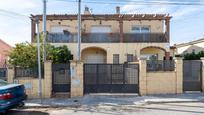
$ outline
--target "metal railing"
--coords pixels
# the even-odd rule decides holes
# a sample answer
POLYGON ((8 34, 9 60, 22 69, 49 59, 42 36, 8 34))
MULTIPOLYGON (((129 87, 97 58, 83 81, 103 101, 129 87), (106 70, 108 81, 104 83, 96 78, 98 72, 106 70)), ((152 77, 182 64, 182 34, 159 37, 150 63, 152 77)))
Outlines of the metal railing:
POLYGON ((175 69, 175 61, 173 60, 150 60, 152 61, 147 61, 147 67, 146 65, 147 72, 156 71, 174 71, 175 69))
MULTIPOLYGON (((15 76, 16 78, 23 77, 32 77, 37 78, 38 76, 38 68, 27 68, 15 67, 15 76)), ((42 67, 41 73, 42 71, 42 78, 44 74, 43 75, 44 72, 42 67)))
MULTIPOLYGON (((129 43, 146 42, 167 42, 167 41, 165 33, 124 33, 123 36, 123 43, 129 43)), ((83 33, 82 36, 82 40, 81 38, 82 43, 120 43, 120 34, 118 33, 83 33)), ((76 43, 77 41, 77 34, 75 33, 49 33, 48 36, 47 41, 51 43, 76 43)))

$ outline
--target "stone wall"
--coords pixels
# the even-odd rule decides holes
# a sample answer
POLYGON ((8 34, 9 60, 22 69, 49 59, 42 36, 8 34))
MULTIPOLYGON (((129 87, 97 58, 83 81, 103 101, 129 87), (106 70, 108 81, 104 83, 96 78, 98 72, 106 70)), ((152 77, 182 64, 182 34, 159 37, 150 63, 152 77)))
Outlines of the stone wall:
MULTIPOLYGON (((26 93, 28 96, 28 98, 39 98, 38 90, 39 86, 39 82, 38 78, 28 77, 21 77, 15 78, 15 72, 14 67, 10 66, 8 68, 8 79, 7 79, 9 83, 13 83, 24 84, 24 85, 26 89, 26 93)), ((44 78, 42 80, 42 97, 45 98, 51 98, 52 90, 52 62, 50 61, 46 61, 44 64, 44 78)))
POLYGON ((183 91, 183 70, 182 59, 177 59, 175 60, 176 66, 175 71, 161 71, 147 72, 146 69, 146 60, 140 60, 140 76, 139 81, 140 95, 144 95, 159 94, 175 94, 182 93, 183 91))

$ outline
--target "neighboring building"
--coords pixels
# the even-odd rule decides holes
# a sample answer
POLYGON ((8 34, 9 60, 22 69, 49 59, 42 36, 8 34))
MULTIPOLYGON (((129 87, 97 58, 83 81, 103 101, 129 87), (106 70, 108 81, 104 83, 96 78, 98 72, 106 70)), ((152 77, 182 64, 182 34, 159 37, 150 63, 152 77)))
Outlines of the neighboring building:
POLYGON ((9 51, 11 51, 12 47, 8 44, 2 40, 0 38, 0 68, 5 67, 6 62, 8 58, 9 51))
MULTIPOLYGON (((121 8, 117 7, 116 14, 91 14, 88 7, 86 7, 82 18, 81 55, 81 59, 86 63, 119 63, 130 62, 135 61, 141 58, 153 59, 157 59, 161 60, 170 58, 170 47, 169 43, 170 39, 170 22, 171 16, 164 14, 120 14, 120 9, 121 8)), ((77 57, 77 15, 65 14, 63 15, 47 15, 47 25, 48 37, 47 42, 51 43, 56 46, 66 45, 72 53, 75 60, 77 57)), ((32 41, 33 43, 36 35, 36 23, 32 20, 32 41)), ((40 18, 40 28, 42 25, 42 15, 32 15, 31 19, 36 18, 40 18)), ((41 27, 40 30, 42 32, 41 27)))
POLYGON ((179 44, 175 44, 174 47, 176 47, 176 54, 183 54, 190 53, 194 52, 197 53, 201 51, 204 51, 204 38, 197 40, 186 43, 179 44))

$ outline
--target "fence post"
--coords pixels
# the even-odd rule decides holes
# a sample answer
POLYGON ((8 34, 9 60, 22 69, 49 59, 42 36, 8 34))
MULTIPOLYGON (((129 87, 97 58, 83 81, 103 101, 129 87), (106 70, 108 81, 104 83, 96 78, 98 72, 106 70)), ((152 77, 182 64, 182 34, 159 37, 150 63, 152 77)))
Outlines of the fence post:
POLYGON ((146 65, 147 67, 146 62, 146 60, 139 60, 139 67, 140 65, 139 74, 139 92, 141 96, 148 94, 147 93, 147 74, 146 76, 147 72, 146 65))
POLYGON ((70 91, 71 98, 78 97, 82 97, 84 93, 84 83, 83 68, 83 62, 81 61, 71 61, 70 63, 71 79, 71 93, 70 91))
POLYGON ((175 72, 176 70, 176 92, 177 94, 182 93, 183 93, 183 58, 179 57, 176 57, 175 61, 176 65, 175 72))
POLYGON ((7 74, 7 80, 9 83, 13 83, 14 82, 15 74, 15 67, 11 65, 8 65, 7 70, 8 74, 7 72, 8 76, 7 74))
POLYGON ((202 83, 201 81, 202 85, 202 92, 204 92, 204 57, 199 58, 201 59, 202 63, 202 68, 201 77, 202 83))
POLYGON ((42 94, 44 98, 51 98, 52 94, 52 61, 50 60, 46 60, 44 63, 44 78, 43 89, 42 87, 43 92, 42 93, 44 94, 42 94))

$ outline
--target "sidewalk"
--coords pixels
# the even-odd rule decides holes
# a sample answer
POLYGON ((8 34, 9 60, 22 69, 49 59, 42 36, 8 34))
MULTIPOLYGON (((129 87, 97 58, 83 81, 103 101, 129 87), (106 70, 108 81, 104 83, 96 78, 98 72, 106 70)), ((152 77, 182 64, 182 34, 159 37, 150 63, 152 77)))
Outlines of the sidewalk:
POLYGON ((161 95, 143 96, 139 96, 132 94, 127 95, 103 94, 99 94, 85 95, 84 97, 80 98, 56 99, 57 98, 49 99, 43 99, 42 105, 39 99, 35 99, 29 100, 26 101, 26 107, 64 107, 71 106, 69 107, 88 106, 108 105, 120 106, 121 105, 133 106, 137 106, 145 104, 158 103, 170 103, 189 102, 204 102, 204 93, 184 93, 186 94, 171 95, 173 94, 165 95, 161 95))

